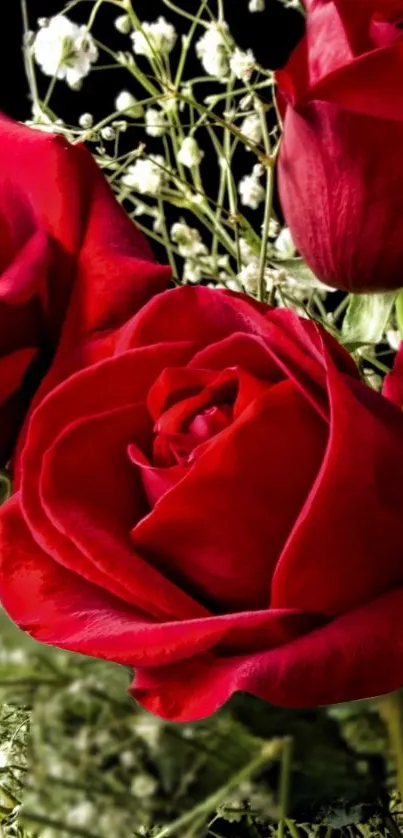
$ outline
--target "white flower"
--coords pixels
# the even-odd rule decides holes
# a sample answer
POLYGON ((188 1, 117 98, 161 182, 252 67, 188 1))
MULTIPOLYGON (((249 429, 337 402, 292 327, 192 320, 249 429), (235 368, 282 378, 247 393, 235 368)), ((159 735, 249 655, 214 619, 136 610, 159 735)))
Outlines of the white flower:
POLYGON ((200 148, 195 138, 188 136, 183 141, 178 153, 178 161, 183 165, 189 168, 199 165, 205 153, 200 148))
POLYGON ((152 60, 154 55, 158 53, 168 55, 172 50, 175 44, 177 38, 177 34, 173 25, 168 22, 162 15, 154 22, 143 22, 140 30, 133 32, 131 36, 133 44, 133 50, 135 54, 144 56, 152 60))
POLYGON ((259 257, 249 244, 245 238, 240 237, 239 241, 239 245, 241 260, 244 265, 246 265, 254 261, 258 264, 259 257))
POLYGON ((201 62, 207 74, 215 77, 221 80, 225 80, 228 76, 229 70, 230 49, 228 41, 224 34, 228 28, 226 24, 212 23, 206 30, 204 34, 197 42, 195 47, 197 56, 201 62))
POLYGON ((164 170, 165 159, 160 155, 151 155, 147 158, 138 160, 133 164, 129 166, 126 173, 122 178, 122 183, 127 186, 142 194, 157 195, 166 180, 166 174, 164 170))
POLYGON ((255 166, 251 175, 244 176, 240 182, 238 188, 242 204, 253 209, 257 209, 265 197, 265 190, 259 180, 259 174, 254 170, 258 167, 255 166))
POLYGON ((69 824, 77 826, 86 826, 96 817, 96 810, 94 806, 90 801, 84 801, 69 810, 67 817, 69 824))
POLYGON ((264 11, 265 9, 265 0, 250 0, 249 3, 248 7, 249 11, 253 13, 258 12, 264 11))
POLYGON ((295 256, 296 250, 294 243, 292 239, 291 233, 288 227, 284 227, 279 234, 276 239, 274 245, 277 257, 283 259, 287 259, 291 258, 295 256))
MULTIPOLYGON (((237 278, 246 291, 251 294, 256 294, 258 290, 259 282, 260 268, 258 259, 254 259, 252 262, 243 267, 237 275, 237 278)), ((270 290, 272 284, 272 277, 270 269, 266 268, 265 267, 263 276, 265 287, 270 290)))
POLYGON ((114 24, 115 28, 122 34, 128 34, 131 32, 132 26, 130 18, 128 14, 124 14, 119 16, 115 19, 114 24))
POLYGON ((156 137, 162 136, 166 132, 167 125, 163 111, 151 107, 147 109, 145 116, 146 128, 146 133, 151 136, 156 137))
POLYGON ((202 242, 200 234, 198 230, 188 226, 184 221, 173 223, 171 230, 171 238, 174 243, 177 244, 180 256, 185 258, 208 255, 208 251, 206 245, 202 242))
POLYGON ((130 92, 126 90, 122 90, 118 95, 115 100, 115 106, 116 110, 120 112, 124 112, 128 115, 134 118, 140 118, 143 113, 143 107, 130 92))
POLYGON ((157 780, 149 774, 143 773, 145 774, 137 774, 133 779, 131 785, 131 791, 133 795, 139 798, 148 797, 152 796, 156 791, 158 787, 157 780))
POLYGON ((230 68, 235 77, 245 82, 249 81, 253 73, 255 66, 255 58, 253 52, 249 49, 246 51, 241 50, 240 48, 236 47, 230 61, 230 68))
POLYGON ((386 333, 386 338, 388 343, 390 347, 393 351, 397 351, 399 349, 400 343, 402 339, 400 331, 396 330, 388 330, 386 333))
POLYGON ((50 76, 65 80, 70 87, 77 87, 83 78, 90 72, 91 66, 98 58, 98 51, 91 35, 84 26, 80 26, 72 22, 65 15, 58 15, 51 18, 46 26, 40 28, 35 37, 33 48, 35 60, 40 66, 44 74, 50 76))
POLYGON ((79 124, 83 129, 88 130, 92 128, 94 123, 94 118, 92 114, 87 112, 86 112, 82 114, 81 114, 78 121, 79 124))
MULTIPOLYGON (((241 132, 250 140, 257 145, 262 141, 262 127, 260 117, 256 114, 252 114, 244 118, 240 126, 241 132)), ((252 150, 248 148, 247 150, 252 150)))

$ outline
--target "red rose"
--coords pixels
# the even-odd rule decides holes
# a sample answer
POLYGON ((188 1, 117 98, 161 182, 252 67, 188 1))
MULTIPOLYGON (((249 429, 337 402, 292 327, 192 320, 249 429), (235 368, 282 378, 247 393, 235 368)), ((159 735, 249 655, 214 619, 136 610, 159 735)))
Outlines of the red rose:
POLYGON ((403 69, 403 2, 395 0, 307 0, 307 34, 294 52, 286 68, 277 74, 280 107, 284 116, 284 132, 279 164, 279 187, 282 206, 296 245, 316 275, 328 285, 351 291, 368 291, 403 287, 403 100, 401 88, 403 69))
POLYGON ((157 291, 167 286, 168 270, 154 263, 147 244, 119 206, 88 151, 82 146, 72 146, 64 139, 22 126, 0 115, 0 467, 7 460, 29 401, 60 343, 60 356, 65 362, 74 351, 77 363, 82 365, 87 343, 99 333, 121 324, 157 291))
POLYGON ((132 693, 149 710, 174 720, 196 719, 215 711, 234 690, 246 690, 280 705, 305 706, 336 702, 389 691, 403 684, 403 637, 399 630, 403 606, 403 540, 401 492, 403 477, 403 414, 392 403, 360 382, 353 361, 320 327, 285 310, 272 310, 243 296, 197 287, 187 287, 159 294, 122 329, 114 355, 74 374, 47 395, 31 416, 21 461, 19 491, 0 509, 0 595, 10 617, 38 640, 137 668, 132 693))

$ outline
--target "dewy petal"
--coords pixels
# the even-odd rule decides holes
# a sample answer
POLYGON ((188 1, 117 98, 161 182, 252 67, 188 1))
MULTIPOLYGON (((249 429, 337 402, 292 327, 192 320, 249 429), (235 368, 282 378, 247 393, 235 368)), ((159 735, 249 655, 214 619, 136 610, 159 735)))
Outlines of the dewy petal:
POLYGON ((289 707, 313 707, 380 695, 400 688, 403 683, 403 634, 402 630, 403 588, 398 588, 284 645, 265 652, 237 656, 206 654, 181 663, 155 669, 137 668, 131 693, 146 709, 171 721, 181 722, 197 720, 213 713, 222 706, 235 691, 246 691, 274 704, 289 707))
POLYGON ((327 426, 289 381, 284 381, 253 402, 227 430, 222 431, 197 460, 182 480, 160 500, 152 512, 134 528, 132 535, 135 550, 185 589, 220 612, 268 607, 272 574, 284 543, 319 469, 326 442, 327 426))
POLYGON ((401 488, 403 481, 403 415, 382 396, 360 383, 339 374, 329 359, 328 382, 331 411, 329 442, 323 465, 275 570, 272 587, 272 606, 279 608, 292 607, 312 611, 319 603, 322 613, 336 615, 354 608, 376 596, 403 583, 403 542, 401 488))

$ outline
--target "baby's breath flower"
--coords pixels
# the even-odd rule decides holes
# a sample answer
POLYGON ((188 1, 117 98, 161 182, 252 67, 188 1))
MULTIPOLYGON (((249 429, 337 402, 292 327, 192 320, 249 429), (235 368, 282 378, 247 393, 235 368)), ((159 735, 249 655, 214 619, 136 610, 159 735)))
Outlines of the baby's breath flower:
POLYGON ((81 826, 85 826, 92 822, 96 814, 95 806, 89 801, 84 801, 69 810, 67 817, 69 825, 81 826))
POLYGON ((265 9, 265 0, 249 0, 249 4, 248 7, 249 11, 253 13, 258 12, 264 11, 265 9))
POLYGON ((223 81, 228 77, 229 71, 230 50, 227 33, 228 27, 226 23, 212 23, 208 28, 200 39, 196 42, 196 53, 204 68, 207 74, 215 77, 223 81))
POLYGON ((401 336, 400 331, 396 330, 388 330, 386 333, 386 338, 388 343, 390 347, 393 351, 397 351, 399 348, 401 340, 401 336))
POLYGON ((50 19, 46 26, 41 27, 36 34, 33 46, 34 57, 45 75, 54 76, 59 79, 65 79, 70 87, 78 89, 82 79, 90 73, 91 65, 98 59, 98 50, 91 35, 84 26, 77 25, 63 15, 56 15, 50 19))
POLYGON ((230 61, 230 68, 235 77, 247 83, 251 79, 255 66, 255 58, 251 49, 244 51, 237 47, 236 47, 230 61))
MULTIPOLYGON (((238 280, 246 291, 251 294, 256 294, 258 290, 260 272, 259 261, 258 259, 254 259, 251 263, 245 265, 237 275, 238 280)), ((270 269, 266 268, 264 271, 264 279, 265 287, 270 289, 272 283, 272 279, 270 269)))
POLYGON ((242 205, 252 208, 253 209, 257 209, 265 197, 265 190, 260 182, 256 165, 253 169, 252 174, 244 176, 240 182, 238 188, 242 205))
POLYGON ((258 145, 262 140, 262 127, 260 117, 256 114, 252 114, 246 117, 245 117, 240 126, 241 132, 250 140, 254 143, 258 145))
POLYGON ((160 110, 155 108, 150 108, 147 109, 145 116, 146 129, 146 133, 151 136, 156 137, 162 136, 165 132, 167 128, 167 124, 164 113, 160 110))
POLYGON ((166 174, 164 170, 165 159, 160 155, 151 155, 147 158, 138 160, 133 164, 128 166, 126 174, 120 179, 124 185, 129 187, 142 194, 157 195, 164 184, 166 178, 166 174))
POLYGON ((93 115, 90 113, 86 112, 82 114, 81 114, 79 118, 78 122, 81 128, 88 130, 92 128, 93 127, 94 119, 93 115))
POLYGON ((294 243, 292 239, 291 233, 288 227, 284 227, 279 234, 276 239, 274 245, 275 250, 278 258, 287 259, 291 258, 295 256, 296 250, 294 243))
POLYGON ((114 24, 115 28, 122 34, 130 34, 132 27, 131 21, 129 15, 125 14, 119 16, 115 19, 114 24))
POLYGON ((115 99, 115 107, 117 111, 124 112, 128 115, 134 118, 140 118, 143 113, 143 107, 130 92, 126 90, 122 90, 115 99))
POLYGON ((200 234, 198 230, 187 225, 185 222, 181 221, 173 224, 171 228, 171 238, 174 243, 177 244, 180 256, 187 258, 207 255, 208 251, 206 246, 202 241, 200 234))
POLYGON ((157 780, 149 774, 143 773, 145 774, 137 774, 133 779, 131 785, 131 791, 133 795, 139 798, 148 797, 153 795, 156 791, 158 787, 157 780))
POLYGON ((132 33, 133 50, 135 54, 144 56, 151 59, 158 53, 167 55, 172 51, 177 39, 177 34, 173 25, 166 20, 162 15, 155 22, 143 22, 140 29, 132 33))
POLYGON ((114 140, 116 136, 116 132, 112 126, 105 126, 105 127, 101 129, 101 137, 106 141, 110 141, 114 140))
POLYGON ((178 161, 183 165, 189 168, 199 165, 205 153, 200 148, 196 139, 189 136, 184 138, 178 153, 178 161))

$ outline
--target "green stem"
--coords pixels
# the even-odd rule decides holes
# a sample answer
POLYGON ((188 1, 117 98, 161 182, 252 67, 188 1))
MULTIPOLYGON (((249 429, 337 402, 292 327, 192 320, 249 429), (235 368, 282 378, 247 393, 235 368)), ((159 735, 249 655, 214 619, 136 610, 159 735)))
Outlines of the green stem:
POLYGON ((403 802, 403 690, 399 690, 377 700, 379 709, 388 731, 390 747, 394 759, 396 776, 396 787, 403 802))
POLYGON ((287 822, 287 816, 289 804, 290 780, 291 775, 292 753, 293 742, 291 738, 283 739, 279 793, 279 821, 277 834, 278 838, 283 838, 284 834, 284 828, 287 822))
POLYGON ((189 811, 182 815, 169 825, 165 827, 156 834, 154 838, 169 838, 174 835, 205 814, 205 815, 217 808, 226 798, 230 791, 238 786, 258 770, 265 762, 270 761, 276 758, 283 747, 283 741, 266 743, 257 756, 230 778, 230 780, 216 792, 212 794, 206 799, 189 811))

